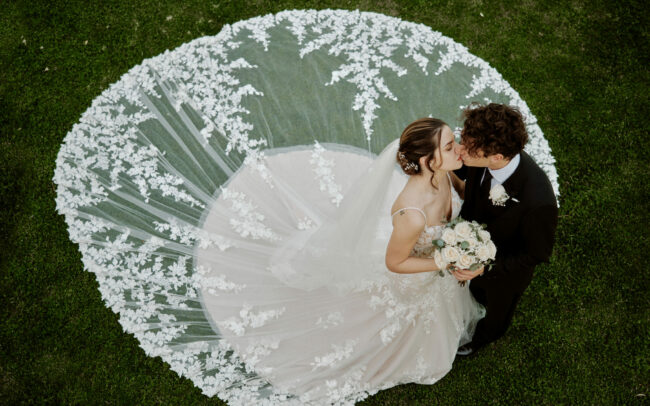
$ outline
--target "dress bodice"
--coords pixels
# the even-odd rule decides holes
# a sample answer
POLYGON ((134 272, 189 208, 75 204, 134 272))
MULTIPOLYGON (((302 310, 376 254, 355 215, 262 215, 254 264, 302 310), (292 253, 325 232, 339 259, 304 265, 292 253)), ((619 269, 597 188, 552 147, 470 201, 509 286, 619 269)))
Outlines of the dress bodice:
MULTIPOLYGON (((410 209, 414 209, 420 212, 425 217, 425 226, 413 248, 410 256, 430 258, 432 257, 434 249, 432 242, 432 240, 439 238, 445 225, 440 225, 428 226, 426 214, 421 209, 413 207, 406 207, 398 210, 393 214, 393 216, 403 210, 410 209)), ((459 215, 462 204, 462 200, 454 188, 449 175, 448 176, 451 188, 451 193, 452 211, 450 219, 454 219, 459 215)))

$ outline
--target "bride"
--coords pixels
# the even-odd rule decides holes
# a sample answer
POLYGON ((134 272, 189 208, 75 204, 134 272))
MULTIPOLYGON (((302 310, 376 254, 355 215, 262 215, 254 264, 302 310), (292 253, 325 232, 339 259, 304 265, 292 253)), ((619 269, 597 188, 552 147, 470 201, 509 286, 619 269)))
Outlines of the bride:
POLYGON ((457 145, 451 130, 443 121, 432 118, 424 118, 416 121, 407 126, 401 137, 397 159, 404 172, 411 177, 391 208, 394 228, 386 252, 386 265, 391 271, 399 273, 410 273, 429 272, 439 270, 435 262, 431 257, 431 240, 436 238, 441 225, 459 214, 453 209, 459 207, 464 191, 464 183, 452 171, 461 167, 462 163, 460 155, 456 153, 457 145))
MULTIPOLYGON (((399 139, 389 145, 348 190, 340 206, 331 213, 321 214, 319 227, 286 234, 275 243, 218 253, 207 249, 198 254, 199 265, 220 264, 220 270, 212 276, 226 279, 240 288, 214 295, 204 294, 204 306, 222 339, 229 343, 247 369, 251 370, 276 393, 290 394, 297 404, 350 404, 382 389, 409 382, 433 384, 450 370, 458 347, 470 341, 476 323, 484 314, 482 307, 473 299, 467 286, 461 288, 454 277, 441 272, 434 259, 432 240, 439 237, 444 223, 459 215, 464 184, 451 171, 462 165, 451 129, 441 119, 423 118, 408 125, 399 139), (394 169, 396 159, 405 176, 394 169), (253 273, 261 268, 270 271, 253 273)), ((281 186, 277 192, 260 191, 259 187, 248 185, 248 192, 265 193, 268 208, 274 207, 273 193, 291 195, 281 186)), ((296 199, 295 208, 309 206, 306 187, 296 199)), ((253 181, 232 182, 227 189, 242 187, 253 181)), ((337 165, 345 165, 346 155, 338 154, 337 165)), ((269 216, 280 216, 284 211, 269 209, 269 216)), ((284 220, 274 219, 273 229, 279 229, 284 220)), ((278 398, 270 396, 269 401, 273 405, 278 398)), ((212 228, 224 229, 223 225, 213 224, 212 228)), ((232 394, 225 395, 234 403, 232 394)))

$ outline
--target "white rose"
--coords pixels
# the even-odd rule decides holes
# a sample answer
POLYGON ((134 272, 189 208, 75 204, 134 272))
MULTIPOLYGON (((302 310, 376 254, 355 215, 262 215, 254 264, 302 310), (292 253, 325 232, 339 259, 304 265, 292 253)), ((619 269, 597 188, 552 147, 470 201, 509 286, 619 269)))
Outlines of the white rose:
POLYGON ((442 258, 445 262, 450 263, 457 261, 460 255, 458 251, 455 247, 449 246, 448 246, 442 249, 442 258))
POLYGON ((477 239, 473 236, 470 236, 464 240, 468 242, 470 248, 474 248, 475 247, 479 244, 477 239))
POLYGON ((485 262, 489 259, 491 258, 491 253, 490 249, 487 244, 482 244, 476 249, 476 254, 478 258, 481 262, 485 262))
POLYGON ((441 239, 448 245, 454 245, 456 242, 456 233, 450 228, 445 228, 443 232, 442 231, 441 239))
POLYGON ((454 231, 455 231, 457 236, 461 239, 466 239, 472 235, 472 229, 469 223, 467 222, 461 222, 455 226, 454 231))
POLYGON ((434 255, 433 253, 433 258, 437 266, 442 270, 446 268, 447 267, 447 263, 443 260, 440 250, 435 250, 434 255))
POLYGON ((485 230, 482 229, 478 231, 479 239, 480 237, 481 241, 485 243, 486 242, 491 240, 491 236, 489 232, 485 230))
POLYGON ((487 242, 487 246, 489 250, 490 255, 489 258, 491 259, 495 259, 497 249, 495 245, 492 241, 487 242))
POLYGON ((475 262, 473 257, 472 256, 467 254, 462 254, 464 255, 461 255, 457 263, 457 266, 462 269, 469 269, 474 262, 475 262))

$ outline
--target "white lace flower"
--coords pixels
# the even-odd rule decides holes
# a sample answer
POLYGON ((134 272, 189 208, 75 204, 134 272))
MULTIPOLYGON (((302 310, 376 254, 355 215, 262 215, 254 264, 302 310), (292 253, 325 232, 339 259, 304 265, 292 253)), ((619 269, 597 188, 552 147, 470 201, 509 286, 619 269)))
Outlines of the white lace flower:
POLYGON ((306 230, 310 229, 314 227, 314 223, 311 219, 307 217, 303 217, 303 218, 299 220, 297 225, 298 229, 302 230, 306 230))
POLYGON ((330 327, 334 327, 340 325, 344 320, 343 316, 341 312, 330 312, 325 319, 321 317, 317 320, 316 325, 324 329, 326 329, 330 327))
POLYGON ((502 184, 497 184, 491 189, 489 193, 489 197, 493 204, 497 206, 505 206, 506 201, 509 199, 509 195, 506 193, 505 189, 502 184))
POLYGON ((346 340, 346 342, 341 346, 334 344, 333 343, 331 347, 332 351, 324 356, 316 356, 313 362, 309 364, 313 366, 313 370, 318 369, 316 368, 331 366, 350 357, 351 356, 355 346, 358 344, 358 340, 346 340))
POLYGON ((265 239, 271 241, 276 240, 280 237, 268 227, 264 225, 265 216, 256 210, 258 208, 244 193, 230 190, 230 188, 221 187, 222 196, 225 200, 229 200, 231 204, 231 208, 237 216, 230 219, 230 223, 233 229, 237 231, 242 237, 249 237, 253 239, 265 239))
POLYGON ((253 307, 245 303, 239 313, 239 317, 231 317, 220 322, 221 325, 239 336, 243 335, 245 332, 247 327, 258 328, 263 326, 272 320, 278 319, 287 310, 284 307, 277 309, 258 311, 260 312, 253 312, 253 307))
POLYGON ((325 149, 316 141, 314 144, 314 148, 311 157, 310 162, 313 166, 313 170, 319 180, 320 185, 320 190, 328 193, 331 198, 331 202, 338 207, 343 198, 341 191, 341 187, 335 182, 335 180, 332 168, 335 163, 331 160, 325 159, 323 156, 325 149))

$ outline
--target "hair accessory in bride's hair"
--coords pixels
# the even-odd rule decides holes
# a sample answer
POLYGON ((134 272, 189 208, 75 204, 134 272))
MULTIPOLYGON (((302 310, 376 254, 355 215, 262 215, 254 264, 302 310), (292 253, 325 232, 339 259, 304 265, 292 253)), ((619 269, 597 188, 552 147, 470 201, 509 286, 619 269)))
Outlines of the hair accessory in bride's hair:
POLYGON ((412 169, 416 171, 418 170, 418 166, 416 163, 408 161, 404 153, 400 151, 398 154, 400 160, 405 171, 410 171, 408 170, 412 169))
POLYGON ((406 165, 405 169, 408 170, 412 168, 416 171, 418 170, 418 165, 412 162, 410 162, 406 165))

